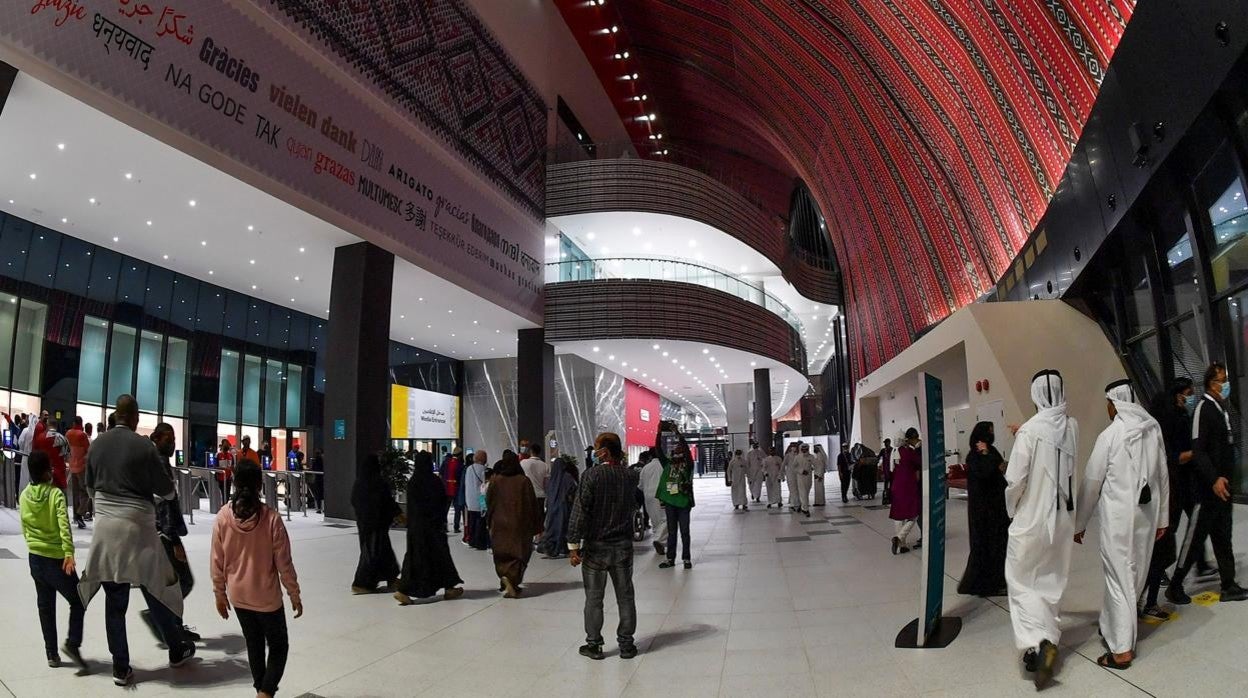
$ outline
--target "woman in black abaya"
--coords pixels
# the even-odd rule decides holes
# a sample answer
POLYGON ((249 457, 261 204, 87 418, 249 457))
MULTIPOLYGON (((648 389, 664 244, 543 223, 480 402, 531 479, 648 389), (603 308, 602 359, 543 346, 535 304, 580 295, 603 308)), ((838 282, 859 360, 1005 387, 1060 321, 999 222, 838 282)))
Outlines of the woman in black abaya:
POLYGON ((1006 594, 1005 563, 1010 521, 1005 506, 1005 462, 998 450, 993 446, 994 437, 992 423, 980 422, 973 429, 970 440, 970 450, 967 461, 968 521, 970 551, 967 566, 958 587, 959 594, 982 596, 997 596, 1006 594))
POLYGON ((361 465, 352 492, 352 504, 355 510, 360 546, 360 556, 352 588, 354 594, 376 593, 378 584, 384 582, 388 587, 392 587, 399 574, 399 568, 389 536, 390 526, 401 511, 394 499, 390 484, 382 476, 378 455, 370 454, 361 465))
POLYGON ((413 604, 413 598, 428 598, 445 588, 444 598, 450 600, 463 597, 462 583, 450 554, 446 530, 447 496, 444 483, 433 471, 433 457, 428 451, 422 451, 415 456, 415 467, 407 487, 407 533, 406 552, 395 598, 402 605, 413 604))

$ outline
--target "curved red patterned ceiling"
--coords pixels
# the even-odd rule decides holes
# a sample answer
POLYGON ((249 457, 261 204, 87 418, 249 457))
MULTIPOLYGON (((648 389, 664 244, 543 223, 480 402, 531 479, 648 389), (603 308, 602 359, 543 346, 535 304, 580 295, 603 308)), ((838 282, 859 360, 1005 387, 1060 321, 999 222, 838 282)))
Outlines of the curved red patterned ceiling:
POLYGON ((1132 0, 556 0, 645 156, 693 161, 736 184, 776 215, 785 217, 795 178, 805 179, 823 209, 844 276, 855 375, 867 374, 909 345, 912 335, 989 291, 1041 217, 1080 134, 1109 61, 1134 8, 1132 0), (654 122, 636 118, 654 112, 654 122))

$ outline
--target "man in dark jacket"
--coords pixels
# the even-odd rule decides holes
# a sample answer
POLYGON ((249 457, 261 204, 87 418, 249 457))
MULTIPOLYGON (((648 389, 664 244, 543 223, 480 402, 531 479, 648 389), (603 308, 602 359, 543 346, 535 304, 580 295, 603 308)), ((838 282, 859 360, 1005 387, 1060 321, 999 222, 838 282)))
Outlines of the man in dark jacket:
MULTIPOLYGON (((175 492, 174 498, 156 502, 156 526, 166 553, 177 575, 183 598, 188 596, 194 585, 193 575, 182 540, 188 533, 181 509, 180 494, 175 492)), ((150 437, 169 469, 171 479, 177 482, 176 473, 169 463, 176 450, 176 432, 170 424, 162 422, 157 425, 150 437)), ((162 646, 166 644, 150 611, 145 609, 139 615, 162 646)), ((185 638, 193 642, 202 639, 195 630, 183 624, 182 629, 185 638)))
POLYGON ((1180 560, 1165 597, 1175 604, 1188 604, 1192 599, 1184 592, 1183 582, 1188 572, 1202 556, 1205 537, 1211 540, 1220 573, 1222 601, 1248 600, 1248 592, 1235 582, 1235 560, 1232 544, 1232 506, 1229 484, 1235 461, 1228 409, 1230 390, 1226 368, 1215 361, 1205 372, 1203 385, 1205 391, 1193 414, 1192 433, 1192 456, 1197 503, 1194 511, 1195 525, 1189 527, 1179 553, 1180 560))
POLYGON ((840 452, 837 461, 837 468, 841 486, 842 503, 847 503, 852 473, 853 462, 848 443, 842 443, 840 452))

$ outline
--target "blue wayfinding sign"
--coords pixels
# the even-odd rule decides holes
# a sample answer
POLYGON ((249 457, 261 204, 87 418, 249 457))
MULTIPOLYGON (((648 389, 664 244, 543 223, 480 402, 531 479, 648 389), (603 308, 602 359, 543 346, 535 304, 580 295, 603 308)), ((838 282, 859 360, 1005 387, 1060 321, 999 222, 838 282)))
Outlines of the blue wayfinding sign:
POLYGON ((899 631, 895 643, 897 648, 946 648, 959 634, 962 620, 957 617, 942 617, 945 557, 947 484, 942 384, 938 378, 925 373, 919 373, 915 406, 919 419, 923 453, 927 457, 922 462, 920 523, 924 542, 921 561, 918 616, 899 631))
POLYGON ((335 419, 333 425, 333 440, 346 440, 346 419, 335 419))
POLYGON ((934 376, 924 373, 920 377, 920 391, 923 396, 923 435, 925 439, 924 451, 926 456, 925 471, 923 479, 923 535, 927 543, 923 549, 921 594, 919 619, 922 624, 921 633, 922 645, 927 643, 941 620, 945 560, 947 477, 945 462, 945 444, 942 382, 934 376))

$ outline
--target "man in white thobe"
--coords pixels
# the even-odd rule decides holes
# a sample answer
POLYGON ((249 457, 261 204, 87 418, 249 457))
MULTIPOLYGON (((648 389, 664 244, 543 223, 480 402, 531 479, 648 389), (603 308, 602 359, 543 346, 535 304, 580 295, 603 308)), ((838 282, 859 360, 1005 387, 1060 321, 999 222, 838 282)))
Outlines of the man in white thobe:
POLYGON ((1134 660, 1137 631, 1137 602, 1145 586, 1155 541, 1164 534, 1168 515, 1169 486, 1164 443, 1160 426, 1146 410, 1136 403, 1134 390, 1126 379, 1107 385, 1108 412, 1112 423, 1099 435, 1089 459, 1078 498, 1075 542, 1082 544, 1088 522, 1094 512, 1100 515, 1100 551, 1106 583, 1098 626, 1110 651, 1098 659, 1098 665, 1125 670, 1134 660))
POLYGON ((666 513, 657 495, 663 471, 663 464, 656 455, 650 459, 642 469, 639 476, 639 486, 644 496, 644 505, 650 520, 654 535, 653 544, 656 551, 660 556, 665 556, 666 552, 667 528, 667 520, 666 513))
POLYGON ((827 471, 827 456, 821 445, 816 444, 812 455, 814 459, 813 478, 813 483, 814 491, 812 505, 816 507, 822 507, 826 505, 826 494, 824 481, 824 477, 827 471))
POLYGON ((785 483, 788 490, 788 506, 791 511, 800 511, 801 506, 798 491, 797 473, 795 465, 798 454, 798 443, 793 443, 786 450, 783 461, 783 467, 785 475, 785 483))
POLYGON ((761 495, 764 477, 763 466, 763 462, 765 455, 757 443, 752 443, 752 447, 746 455, 747 473, 749 484, 750 496, 753 502, 757 503, 761 501, 761 495))
POLYGON ((769 454, 763 461, 768 501, 767 508, 773 507, 782 508, 781 476, 783 471, 783 461, 775 452, 775 447, 769 448, 769 454))
POLYGON ((1024 667, 1032 673, 1037 688, 1042 688, 1051 680, 1060 636, 1059 604, 1067 582, 1075 529, 1073 477, 1078 438, 1077 421, 1067 416, 1063 380, 1056 370, 1046 370, 1034 375, 1031 386, 1031 397, 1038 410, 1017 432, 1005 475, 1007 483, 1005 494, 1007 512, 1013 520, 1009 530, 1005 573, 1008 586, 1010 613, 1017 648, 1024 651, 1024 667))
POLYGON ((816 460, 810 452, 809 444, 801 443, 800 452, 795 456, 794 467, 796 474, 799 498, 799 512, 810 518, 811 497, 814 471, 816 464, 816 460))
POLYGON ((728 474, 734 510, 748 510, 748 492, 747 469, 746 461, 741 450, 737 448, 728 464, 728 474))

